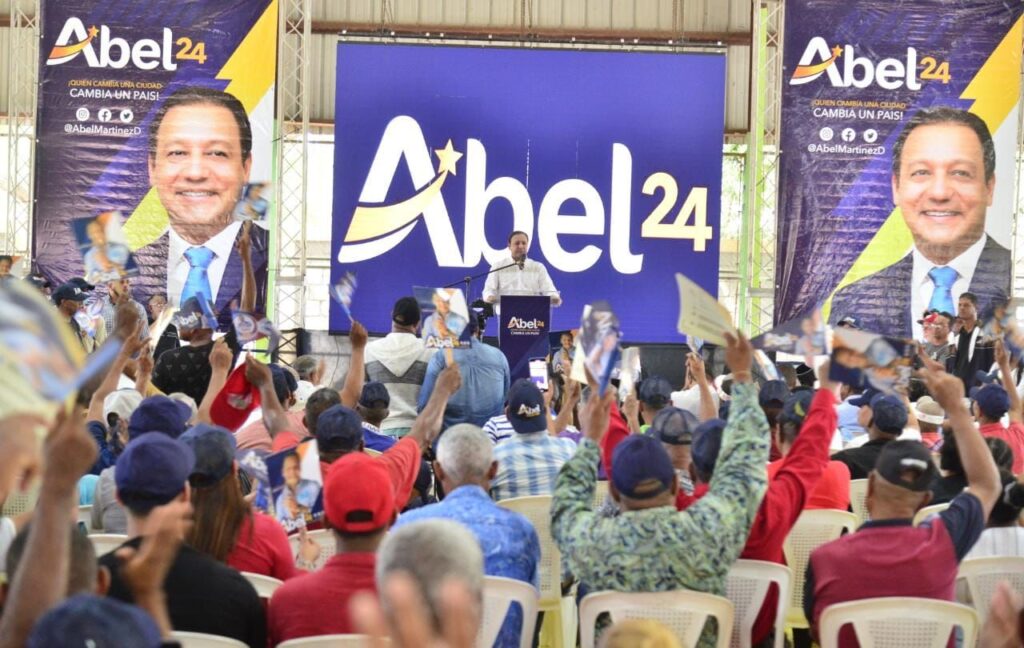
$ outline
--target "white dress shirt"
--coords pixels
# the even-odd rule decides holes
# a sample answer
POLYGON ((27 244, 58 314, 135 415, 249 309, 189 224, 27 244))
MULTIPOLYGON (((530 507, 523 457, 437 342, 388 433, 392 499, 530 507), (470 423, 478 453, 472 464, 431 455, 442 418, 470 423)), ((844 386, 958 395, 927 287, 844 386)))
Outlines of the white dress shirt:
MULTIPOLYGON (((216 303, 220 286, 242 222, 233 222, 201 246, 212 250, 214 257, 207 270, 211 289, 212 300, 216 303)), ((181 294, 191 266, 183 254, 191 247, 197 247, 181 238, 173 229, 169 227, 168 257, 167 261, 168 293, 168 303, 176 307, 179 305, 181 294)))
MULTIPOLYGON (((929 306, 935 286, 928 274, 933 268, 940 267, 926 258, 915 246, 912 251, 913 259, 912 290, 911 289, 913 340, 923 340, 923 327, 917 321, 929 306)), ((951 291, 954 309, 953 316, 959 295, 968 291, 978 262, 987 241, 987 235, 983 235, 978 241, 946 265, 957 271, 958 276, 953 285, 951 291)))
POLYGON ((494 270, 513 263, 511 256, 507 256, 491 266, 492 273, 488 275, 483 292, 483 298, 487 300, 507 295, 547 295, 560 301, 560 296, 553 283, 544 265, 527 257, 522 268, 514 266, 495 272, 494 270))

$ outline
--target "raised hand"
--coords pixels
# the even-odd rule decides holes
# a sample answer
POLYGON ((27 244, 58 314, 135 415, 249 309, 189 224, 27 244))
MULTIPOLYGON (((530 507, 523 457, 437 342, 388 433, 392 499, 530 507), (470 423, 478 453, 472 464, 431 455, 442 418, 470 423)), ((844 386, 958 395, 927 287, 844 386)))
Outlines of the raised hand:
POLYGON ((268 366, 255 359, 251 354, 246 354, 245 363, 246 368, 245 373, 246 378, 250 383, 258 388, 262 388, 265 385, 272 384, 272 375, 268 366))
POLYGON ((435 390, 439 390, 448 396, 450 396, 457 392, 461 387, 462 379, 458 364, 454 362, 442 370, 438 376, 435 386, 435 390))
POLYGON ((741 332, 737 331, 734 333, 725 331, 724 336, 727 342, 726 355, 726 362, 733 376, 734 382, 750 382, 753 357, 753 348, 748 339, 741 332))
MULTIPOLYGON (((232 352, 226 343, 223 337, 214 342, 210 353, 209 360, 211 367, 214 371, 222 371, 226 372, 230 371, 233 358, 232 352)), ((248 375, 248 364, 247 366, 247 377, 248 375)))
POLYGON ((362 349, 366 346, 368 339, 368 334, 364 326, 357 321, 353 321, 349 337, 353 349, 362 349))
POLYGON ((929 392, 932 396, 943 408, 947 413, 954 409, 960 409, 964 408, 963 399, 965 395, 963 383, 959 378, 942 370, 935 371, 927 370, 919 370, 916 375, 924 381, 929 392))
POLYGON ((708 381, 703 358, 697 353, 692 352, 688 354, 686 361, 688 372, 692 379, 701 385, 706 385, 708 381))
POLYGON ((607 391, 604 395, 600 395, 594 390, 584 407, 581 423, 583 427, 583 434, 588 438, 599 443, 608 429, 610 411, 615 395, 613 390, 607 391))

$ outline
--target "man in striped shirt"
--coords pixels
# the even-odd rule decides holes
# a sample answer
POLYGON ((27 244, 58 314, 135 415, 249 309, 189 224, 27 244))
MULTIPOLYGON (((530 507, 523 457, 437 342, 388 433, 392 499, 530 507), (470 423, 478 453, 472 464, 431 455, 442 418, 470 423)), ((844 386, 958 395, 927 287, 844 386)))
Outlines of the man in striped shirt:
POLYGON ((498 471, 491 484, 491 496, 499 501, 507 498, 551 494, 555 480, 563 464, 573 456, 576 446, 571 440, 551 436, 548 431, 548 419, 543 396, 538 387, 528 379, 519 379, 509 389, 505 414, 516 434, 495 446, 494 457, 498 464, 498 471))

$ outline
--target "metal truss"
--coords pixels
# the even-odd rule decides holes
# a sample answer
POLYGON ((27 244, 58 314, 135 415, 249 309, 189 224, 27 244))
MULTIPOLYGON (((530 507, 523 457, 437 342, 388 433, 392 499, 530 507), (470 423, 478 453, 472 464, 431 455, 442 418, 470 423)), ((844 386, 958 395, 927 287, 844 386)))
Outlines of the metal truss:
POLYGON ((10 21, 9 37, 5 54, 9 84, 6 108, 7 118, 7 177, 4 182, 8 193, 2 220, 4 238, 0 245, 3 252, 28 259, 31 253, 31 241, 34 186, 34 163, 36 144, 35 132, 37 97, 38 56, 40 35, 39 1, 9 0, 7 4, 10 21))
POLYGON ((740 236, 738 326, 750 335, 772 328, 775 290, 776 236, 777 225, 776 216, 779 151, 778 147, 781 101, 784 0, 760 0, 753 5, 750 77, 750 120, 746 154, 745 177, 746 196, 743 221, 740 236))
POLYGON ((1016 156, 1016 184, 1013 221, 1012 226, 1012 238, 1013 270, 1011 295, 1015 298, 1024 298, 1024 227, 1021 227, 1020 222, 1024 199, 1024 157, 1022 153, 1024 149, 1024 110, 1018 109, 1018 126, 1016 156))
POLYGON ((276 322, 281 329, 303 328, 305 319, 306 231, 306 200, 309 133, 309 96, 312 19, 311 0, 279 0, 278 81, 276 88, 278 109, 277 120, 276 162, 278 184, 277 199, 276 256, 270 268, 273 292, 270 297, 276 322))

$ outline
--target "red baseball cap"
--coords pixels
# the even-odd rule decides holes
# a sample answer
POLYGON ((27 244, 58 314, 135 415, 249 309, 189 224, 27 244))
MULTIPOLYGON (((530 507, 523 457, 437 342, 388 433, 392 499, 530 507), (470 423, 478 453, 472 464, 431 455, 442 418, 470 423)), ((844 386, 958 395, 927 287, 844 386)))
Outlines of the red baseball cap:
POLYGON ((253 410, 260 405, 260 391, 245 378, 245 365, 241 364, 230 374, 224 386, 215 398, 210 410, 210 415, 213 423, 234 432, 246 421, 253 410))
POLYGON ((324 511, 331 526, 341 532, 354 533, 364 533, 378 530, 390 525, 395 513, 394 489, 387 471, 382 463, 362 452, 352 452, 343 456, 331 464, 324 486, 324 511))

